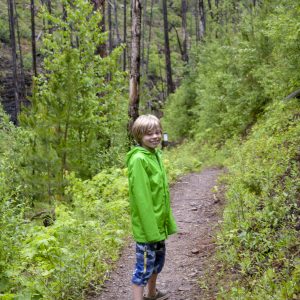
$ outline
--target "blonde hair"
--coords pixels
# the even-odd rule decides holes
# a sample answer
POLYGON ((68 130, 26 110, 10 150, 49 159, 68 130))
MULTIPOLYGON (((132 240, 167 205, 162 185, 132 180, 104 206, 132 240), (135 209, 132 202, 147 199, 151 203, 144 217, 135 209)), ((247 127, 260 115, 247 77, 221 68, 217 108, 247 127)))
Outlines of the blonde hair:
POLYGON ((140 144, 144 135, 148 132, 154 129, 158 129, 162 132, 162 127, 160 121, 156 116, 148 114, 149 115, 142 115, 137 118, 134 123, 131 130, 133 136, 136 141, 140 144))

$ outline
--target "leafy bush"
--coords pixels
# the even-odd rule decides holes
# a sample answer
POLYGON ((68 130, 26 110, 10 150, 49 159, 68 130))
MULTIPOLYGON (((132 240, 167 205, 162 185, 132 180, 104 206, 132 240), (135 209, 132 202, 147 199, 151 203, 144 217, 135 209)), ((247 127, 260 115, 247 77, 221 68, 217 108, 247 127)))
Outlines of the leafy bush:
MULTIPOLYGON (((55 209, 54 222, 50 227, 45 227, 38 224, 25 223, 19 218, 11 218, 14 222, 9 225, 12 234, 8 236, 8 229, 4 232, 7 236, 3 240, 1 231, 1 244, 3 241, 6 251, 0 256, 1 276, 1 297, 16 299, 82 299, 86 288, 90 285, 96 285, 104 281, 106 272, 111 266, 110 262, 117 259, 119 251, 129 230, 128 204, 127 197, 128 191, 126 174, 124 170, 117 169, 100 173, 90 180, 81 181, 72 174, 68 175, 69 186, 66 192, 70 196, 71 206, 69 207, 61 203, 57 203, 55 209), (9 237, 14 237, 8 244, 9 237)), ((5 208, 6 216, 10 214, 8 203, 5 208)))
POLYGON ((221 260, 227 263, 227 268, 232 268, 240 275, 227 292, 222 291, 221 299, 296 299, 300 294, 300 278, 298 252, 299 248, 299 233, 296 228, 299 226, 300 162, 299 146, 300 142, 300 126, 299 122, 300 108, 298 99, 287 103, 275 102, 267 109, 264 117, 254 126, 250 135, 242 145, 233 149, 231 159, 226 162, 230 172, 227 179, 228 189, 226 195, 228 202, 225 209, 222 230, 218 236, 221 260))

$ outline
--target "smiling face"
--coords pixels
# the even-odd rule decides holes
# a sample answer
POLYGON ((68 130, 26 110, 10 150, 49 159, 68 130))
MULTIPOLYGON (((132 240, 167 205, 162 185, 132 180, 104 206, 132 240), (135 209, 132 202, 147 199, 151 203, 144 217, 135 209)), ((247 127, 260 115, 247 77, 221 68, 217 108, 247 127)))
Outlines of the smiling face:
POLYGON ((151 151, 152 150, 153 150, 160 145, 161 140, 162 136, 161 129, 159 128, 155 128, 153 129, 148 131, 142 138, 141 142, 141 146, 151 151))

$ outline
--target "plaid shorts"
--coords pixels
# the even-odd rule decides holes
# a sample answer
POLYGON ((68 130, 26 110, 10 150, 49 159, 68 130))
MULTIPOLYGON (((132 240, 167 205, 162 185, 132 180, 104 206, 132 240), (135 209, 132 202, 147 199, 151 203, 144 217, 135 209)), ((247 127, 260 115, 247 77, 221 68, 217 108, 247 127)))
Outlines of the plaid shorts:
POLYGON ((136 243, 136 264, 132 279, 132 283, 141 286, 145 286, 153 273, 160 273, 164 265, 165 259, 166 248, 165 247, 165 241, 161 241, 156 243, 136 243))

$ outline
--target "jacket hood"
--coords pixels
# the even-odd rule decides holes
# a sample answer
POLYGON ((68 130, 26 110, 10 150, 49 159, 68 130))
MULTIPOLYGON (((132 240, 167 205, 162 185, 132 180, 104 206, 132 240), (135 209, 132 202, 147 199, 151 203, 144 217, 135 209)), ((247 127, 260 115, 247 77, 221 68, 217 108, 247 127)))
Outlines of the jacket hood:
POLYGON ((159 152, 161 151, 157 149, 156 148, 154 152, 152 152, 140 146, 136 146, 132 148, 126 155, 126 164, 127 166, 130 159, 134 154, 138 153, 142 153, 147 155, 151 155, 150 156, 158 152, 159 152))

